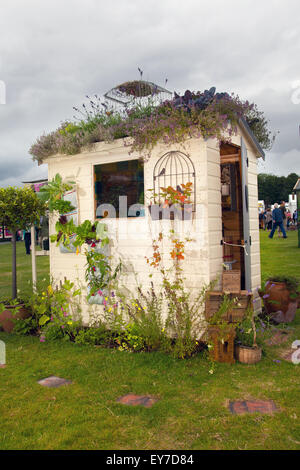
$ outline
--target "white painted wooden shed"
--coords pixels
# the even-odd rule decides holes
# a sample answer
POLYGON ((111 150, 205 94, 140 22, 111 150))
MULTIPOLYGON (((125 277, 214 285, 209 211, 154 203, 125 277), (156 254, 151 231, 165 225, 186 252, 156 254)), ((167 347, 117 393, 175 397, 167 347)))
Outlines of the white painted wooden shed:
MULTIPOLYGON (((182 231, 194 240, 188 245, 185 253, 186 257, 184 270, 189 288, 196 292, 204 285, 222 274, 224 262, 241 272, 241 290, 255 291, 261 284, 258 212, 257 164, 258 158, 264 158, 264 153, 245 121, 240 120, 237 134, 231 137, 231 142, 220 145, 216 139, 189 139, 183 147, 158 144, 155 148, 150 159, 140 169, 139 180, 144 186, 143 196, 157 184, 163 186, 169 185, 173 174, 173 184, 179 185, 189 181, 193 182, 193 220, 178 221, 162 220, 152 220, 147 209, 147 195, 144 201, 147 210, 137 212, 136 216, 114 218, 106 217, 105 222, 108 226, 109 236, 112 240, 111 253, 115 259, 121 258, 126 269, 125 275, 127 288, 136 289, 136 279, 144 286, 149 284, 149 269, 144 256, 152 256, 152 238, 161 231, 167 232, 171 228, 171 224, 177 224, 175 230, 182 231)), ((100 215, 99 210, 100 197, 99 192, 103 194, 103 180, 99 184, 98 175, 103 174, 109 175, 110 168, 124 172, 132 165, 136 165, 140 156, 134 153, 129 155, 128 148, 124 145, 123 138, 110 143, 98 142, 92 150, 87 150, 75 155, 55 155, 47 158, 44 162, 48 164, 48 179, 50 180, 58 173, 66 180, 72 180, 76 182, 78 205, 78 224, 87 219, 94 221, 100 215)), ((66 277, 85 286, 85 254, 64 254, 52 243, 50 249, 50 268, 52 277, 57 281, 66 277)), ((90 306, 86 303, 83 308, 84 318, 88 322, 90 306)), ((55 219, 50 224, 50 234, 54 232, 55 219)), ((151 278, 155 282, 159 282, 159 278, 151 278)))

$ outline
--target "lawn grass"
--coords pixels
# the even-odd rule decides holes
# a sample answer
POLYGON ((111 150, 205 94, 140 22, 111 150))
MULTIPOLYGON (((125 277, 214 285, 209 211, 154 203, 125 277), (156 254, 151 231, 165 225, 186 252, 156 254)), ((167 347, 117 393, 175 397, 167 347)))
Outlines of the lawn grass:
MULTIPOLYGON (((32 292, 32 271, 31 256, 26 255, 25 246, 24 242, 17 242, 17 287, 19 291, 18 296, 21 297, 24 293, 25 295, 32 292)), ((11 287, 12 251, 11 242, 7 243, 0 243, 0 299, 9 298, 11 297, 11 287)), ((36 256, 37 276, 37 281, 40 282, 45 278, 49 281, 49 256, 36 256)))
MULTIPOLYGON (((7 367, 0 370, 0 413, 1 418, 0 449, 64 449, 149 450, 160 449, 189 450, 204 449, 217 450, 265 450, 300 449, 300 432, 299 425, 300 409, 299 392, 300 380, 299 367, 285 361, 275 362, 280 356, 280 346, 266 348, 262 361, 255 366, 217 364, 213 375, 209 374, 210 364, 205 355, 200 354, 189 360, 178 360, 162 353, 130 353, 62 342, 44 343, 33 337, 20 337, 0 332, 0 340, 5 341, 7 349, 7 367), (230 413, 227 407, 230 400, 252 399, 273 399, 280 411, 271 416, 258 414, 239 416, 230 413), (150 394, 160 399, 152 408, 132 407, 119 404, 116 399, 128 393, 150 394), (51 375, 56 375, 71 380, 73 384, 57 389, 43 388, 37 381, 51 375)), ((262 279, 269 274, 297 274, 300 254, 293 247, 297 243, 293 233, 288 240, 268 240, 266 233, 261 233, 262 243, 262 279)), ((291 336, 288 345, 295 339, 300 339, 300 311, 292 325, 291 336)), ((7 246, 0 246, 0 270, 2 279, 3 258, 1 250, 7 250, 7 246)), ((26 287, 26 281, 20 284, 26 287)))

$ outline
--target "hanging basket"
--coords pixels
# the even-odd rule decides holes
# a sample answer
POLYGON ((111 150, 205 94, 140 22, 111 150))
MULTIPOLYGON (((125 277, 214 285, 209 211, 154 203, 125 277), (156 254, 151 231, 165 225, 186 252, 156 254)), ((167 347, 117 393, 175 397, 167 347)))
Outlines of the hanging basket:
POLYGON ((65 245, 62 243, 60 243, 59 248, 61 253, 65 253, 63 254, 70 253, 75 253, 77 252, 77 248, 74 246, 72 242, 74 242, 76 237, 76 235, 70 237, 70 243, 66 245, 65 245))

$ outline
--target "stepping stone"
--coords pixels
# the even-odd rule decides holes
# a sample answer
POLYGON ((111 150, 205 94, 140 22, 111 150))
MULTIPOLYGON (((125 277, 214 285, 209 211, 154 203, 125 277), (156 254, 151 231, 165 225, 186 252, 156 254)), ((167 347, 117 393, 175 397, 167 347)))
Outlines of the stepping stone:
POLYGON ((251 413, 272 414, 278 410, 275 404, 272 400, 262 401, 264 400, 253 400, 249 401, 235 401, 229 403, 229 409, 232 414, 242 415, 243 414, 251 413))
POLYGON ((280 331, 276 331, 271 338, 266 341, 266 342, 269 346, 273 346, 281 344, 287 341, 289 338, 291 334, 291 333, 285 331, 279 330, 280 331))
POLYGON ((124 396, 117 399, 117 402, 127 405, 134 406, 140 405, 149 408, 155 403, 159 400, 149 396, 130 394, 128 394, 124 396))
POLYGON ((71 381, 61 378, 54 376, 50 376, 50 377, 43 379, 37 382, 41 385, 44 386, 51 388, 55 388, 59 387, 63 385, 67 385, 72 383, 71 381))
POLYGON ((0 364, 0 368, 5 368, 6 366, 6 364, 0 364))

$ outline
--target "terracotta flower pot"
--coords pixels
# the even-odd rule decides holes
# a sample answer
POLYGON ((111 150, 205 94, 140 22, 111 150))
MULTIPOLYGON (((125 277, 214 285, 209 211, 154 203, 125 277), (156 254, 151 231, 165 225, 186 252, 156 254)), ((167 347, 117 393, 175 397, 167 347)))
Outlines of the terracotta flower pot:
POLYGON ((10 333, 13 331, 14 327, 14 319, 24 319, 29 317, 30 315, 30 311, 26 308, 25 308, 24 304, 20 304, 16 305, 7 305, 5 306, 5 310, 1 313, 0 314, 0 325, 3 329, 5 332, 10 333), (15 309, 19 307, 21 307, 17 310, 15 309))
POLYGON ((238 346, 235 346, 235 356, 238 361, 245 364, 254 364, 260 361, 262 356, 262 349, 258 347, 257 348, 240 345, 236 345, 238 346))
POLYGON ((299 298, 294 298, 296 299, 291 298, 291 294, 286 285, 285 282, 277 282, 269 281, 265 288, 265 293, 259 293, 264 302, 264 306, 268 316, 277 323, 289 323, 293 321, 298 307, 299 298))

